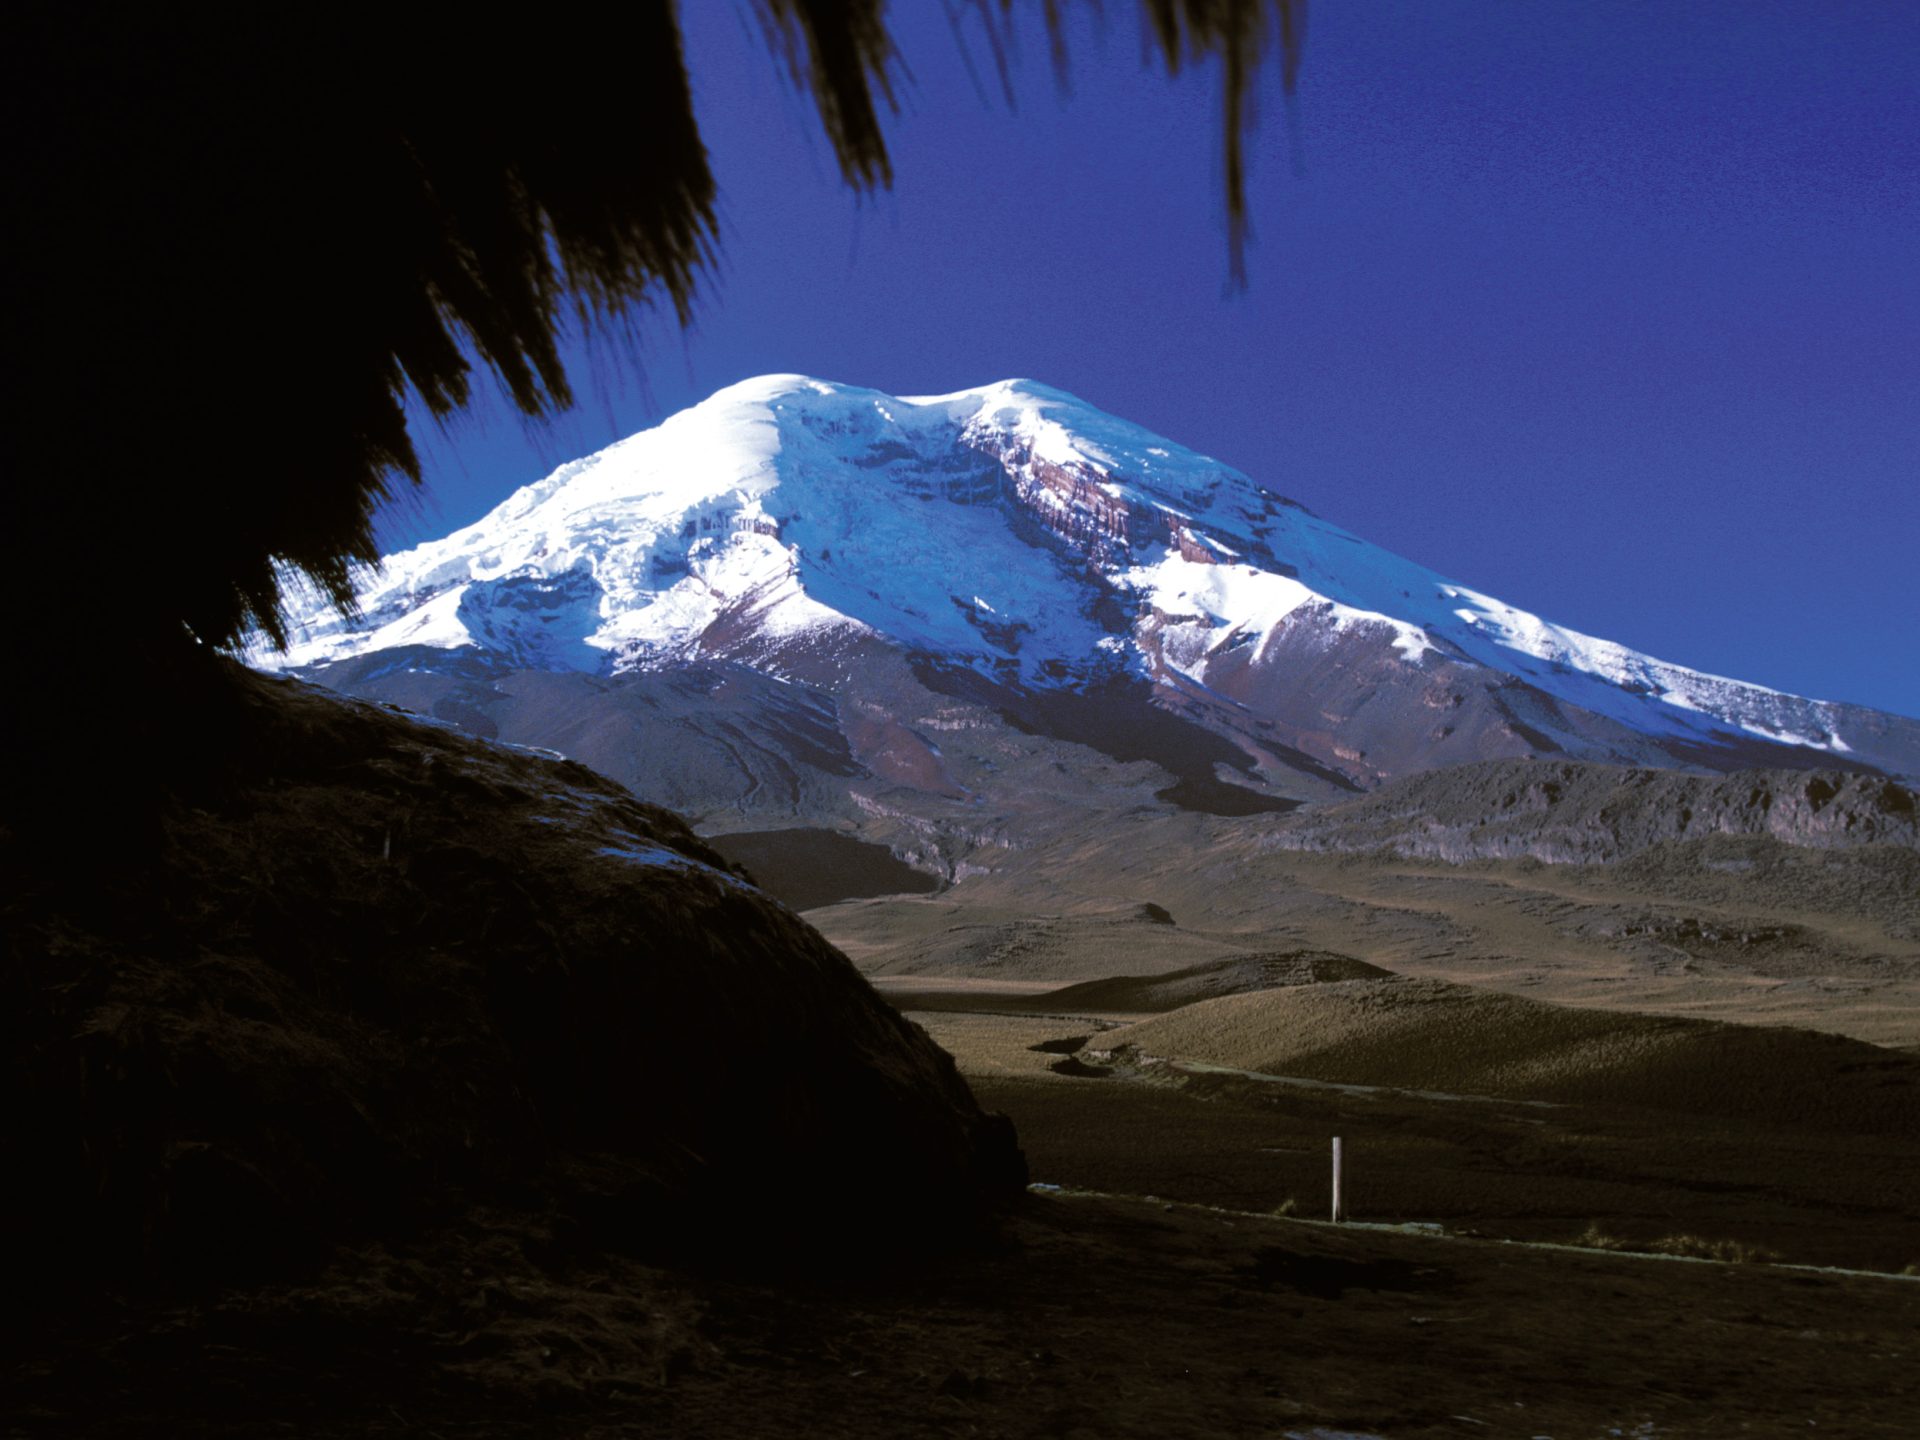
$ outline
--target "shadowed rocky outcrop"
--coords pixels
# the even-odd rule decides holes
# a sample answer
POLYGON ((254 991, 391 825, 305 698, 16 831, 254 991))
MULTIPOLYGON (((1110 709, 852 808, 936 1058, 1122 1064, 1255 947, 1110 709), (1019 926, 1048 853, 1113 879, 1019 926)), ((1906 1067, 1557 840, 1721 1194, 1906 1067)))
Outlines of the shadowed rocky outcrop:
POLYGON ((195 719, 219 741, 217 777, 167 791, 132 837, 98 832, 86 854, 46 846, 22 823, 0 833, 4 872, 6 1114, 9 1201, 51 1274, 100 1268, 219 1273, 275 1266, 356 1234, 387 1233, 477 1202, 533 1205, 562 1217, 570 1234, 672 1258, 736 1248, 940 1235, 1025 1182, 1010 1124, 979 1109, 948 1055, 876 997, 841 954, 666 813, 585 769, 226 665, 195 719))

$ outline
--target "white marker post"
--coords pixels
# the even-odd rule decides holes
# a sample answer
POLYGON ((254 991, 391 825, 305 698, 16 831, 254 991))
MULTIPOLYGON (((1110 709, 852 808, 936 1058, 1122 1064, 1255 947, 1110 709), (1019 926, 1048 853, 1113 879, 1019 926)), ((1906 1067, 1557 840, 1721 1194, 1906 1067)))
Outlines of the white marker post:
POLYGON ((1332 1195, 1331 1218, 1333 1223, 1342 1223, 1346 1218, 1343 1196, 1342 1151, 1342 1139, 1337 1136, 1332 1139, 1332 1195))

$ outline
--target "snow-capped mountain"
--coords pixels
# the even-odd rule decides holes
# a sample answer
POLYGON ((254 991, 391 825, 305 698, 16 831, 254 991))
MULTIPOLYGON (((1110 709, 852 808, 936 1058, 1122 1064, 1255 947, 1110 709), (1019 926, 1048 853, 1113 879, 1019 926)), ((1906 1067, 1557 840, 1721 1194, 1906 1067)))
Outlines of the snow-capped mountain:
MULTIPOLYGON (((794 718, 769 723, 767 706, 812 708, 800 730, 838 732, 837 773, 882 775, 940 793, 972 793, 932 732, 970 727, 954 708, 997 711, 1024 733, 1051 733, 1123 761, 1165 758, 1170 719, 1231 743, 1199 768, 1242 792, 1309 798, 1448 763, 1542 753, 1713 769, 1751 764, 1864 766, 1910 775, 1920 770, 1920 722, 1699 673, 1541 619, 1362 541, 1226 466, 1043 385, 1014 380, 938 397, 904 397, 789 375, 751 379, 518 491, 477 524, 389 558, 348 621, 316 598, 296 604, 293 648, 257 662, 300 670, 362 693, 405 693, 462 713, 501 709, 502 673, 591 676, 595 693, 700 669, 764 697, 751 707, 764 733, 789 733, 794 718), (462 696, 423 680, 400 676, 457 678, 462 696), (1114 733, 1122 696, 1132 717, 1114 733)), ((581 744, 577 713, 551 697, 508 738, 581 744)))

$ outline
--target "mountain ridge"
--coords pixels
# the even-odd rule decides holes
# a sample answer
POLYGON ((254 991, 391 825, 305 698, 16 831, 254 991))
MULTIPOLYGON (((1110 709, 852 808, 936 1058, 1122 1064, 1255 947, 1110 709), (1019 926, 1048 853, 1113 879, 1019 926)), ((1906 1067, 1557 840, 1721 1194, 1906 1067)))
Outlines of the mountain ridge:
MULTIPOLYGON (((254 661, 403 703, 396 675, 428 672, 465 678, 426 701, 477 713, 512 675, 574 674, 617 689, 689 667, 732 667, 808 695, 857 771, 957 803, 994 786, 934 739, 944 725, 1042 733, 1073 706, 1046 697, 1125 694, 1180 725, 1209 759, 1186 792, 1224 806, 1322 801, 1440 766, 1534 755, 1718 772, 1758 765, 1920 774, 1920 721, 1708 675, 1552 623, 1372 546, 1231 468, 1035 381, 1007 381, 946 395, 906 397, 784 374, 745 381, 516 492, 480 522, 389 558, 350 620, 311 595, 293 605, 295 644, 254 661)), ((1165 734, 1154 745, 1091 743, 1111 760, 1155 759, 1181 782, 1165 734)), ((554 745, 531 730, 507 738, 554 745)))
POLYGON ((1650 769, 1536 760, 1487 762, 1404 777, 1362 797, 1319 809, 1271 835, 1275 848, 1330 853, 1367 853, 1385 849, 1403 857, 1436 859, 1451 863, 1524 857, 1559 864, 1608 864, 1671 842, 1718 837, 1766 837, 1801 848, 1831 849, 1880 844, 1920 849, 1920 795, 1891 779, 1829 771, 1749 770, 1727 775, 1703 776, 1650 769))

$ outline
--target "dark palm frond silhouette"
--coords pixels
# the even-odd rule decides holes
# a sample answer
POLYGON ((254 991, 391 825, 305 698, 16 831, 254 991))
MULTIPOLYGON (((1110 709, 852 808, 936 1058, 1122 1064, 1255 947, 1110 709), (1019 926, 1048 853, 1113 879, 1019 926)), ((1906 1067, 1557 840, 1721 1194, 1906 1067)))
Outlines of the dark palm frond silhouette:
MULTIPOLYGON (((455 7, 140 7, 17 0, 0 20, 6 139, 6 320, 12 405, 4 441, 8 484, 7 613, 31 649, 85 663, 179 645, 229 646, 252 630, 284 644, 281 585, 298 573, 349 607, 357 568, 377 561, 371 518, 397 481, 421 474, 402 408, 408 386, 440 417, 469 402, 476 356, 524 412, 538 416, 572 401, 557 342, 566 324, 595 325, 633 306, 669 304, 683 321, 714 244, 714 186, 696 124, 674 4, 648 0, 607 8, 527 7, 502 20, 455 7), (80 638, 37 635, 43 615, 80 638)), ((882 120, 893 104, 896 62, 881 0, 756 0, 772 50, 813 97, 846 179, 857 188, 890 183, 882 120)), ((1171 68, 1208 55, 1222 58, 1231 261, 1238 274, 1244 233, 1242 138, 1257 67, 1277 43, 1291 85, 1305 0, 1142 0, 1151 33, 1171 68)), ((973 0, 998 45, 1017 23, 1012 0, 973 0)), ((1045 0, 1045 19, 1058 44, 1062 0, 1045 0)))

